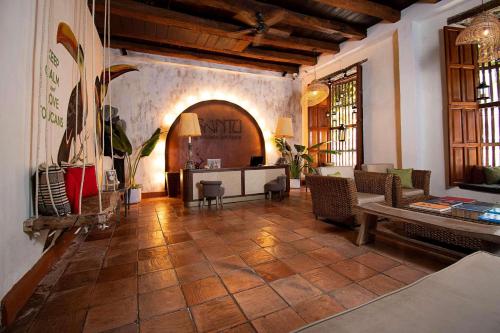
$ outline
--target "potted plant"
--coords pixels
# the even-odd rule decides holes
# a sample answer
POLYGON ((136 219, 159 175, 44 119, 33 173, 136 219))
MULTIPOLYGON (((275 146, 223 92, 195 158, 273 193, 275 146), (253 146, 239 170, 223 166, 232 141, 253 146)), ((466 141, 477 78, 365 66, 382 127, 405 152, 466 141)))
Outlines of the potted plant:
MULTIPOLYGON (((310 153, 318 149, 324 144, 328 143, 329 141, 319 143, 308 147, 296 144, 294 145, 295 153, 289 144, 282 138, 274 138, 276 146, 284 158, 285 158, 290 169, 290 188, 300 188, 300 176, 305 169, 307 173, 313 174, 317 174, 317 169, 313 165, 313 158, 310 153)), ((339 154, 336 150, 319 150, 319 153, 334 154, 339 154)))
MULTIPOLYGON (((161 129, 157 128, 151 137, 134 150, 124 130, 120 125, 113 125, 113 148, 122 152, 125 156, 125 161, 127 169, 127 178, 129 191, 127 196, 129 204, 137 203, 141 201, 142 189, 142 185, 137 183, 135 178, 141 159, 150 155, 154 149, 160 138, 161 133, 161 129)), ((107 127, 106 131, 110 131, 107 127)))

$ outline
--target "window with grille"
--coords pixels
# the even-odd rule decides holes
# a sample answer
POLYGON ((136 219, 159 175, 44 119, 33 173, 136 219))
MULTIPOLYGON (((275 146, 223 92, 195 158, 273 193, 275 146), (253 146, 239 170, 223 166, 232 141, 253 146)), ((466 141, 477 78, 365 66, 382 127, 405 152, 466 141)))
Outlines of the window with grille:
POLYGON ((362 62, 320 79, 330 85, 330 95, 326 100, 319 104, 309 108, 309 146, 321 142, 329 141, 327 149, 339 151, 340 155, 328 155, 317 153, 315 156, 315 165, 320 165, 329 164, 339 166, 354 166, 359 169, 363 161, 362 90, 362 62))
POLYGON ((500 166, 500 87, 499 83, 500 75, 500 63, 497 61, 482 65, 479 69, 479 81, 478 92, 479 109, 481 116, 481 138, 482 164, 485 166, 500 166))

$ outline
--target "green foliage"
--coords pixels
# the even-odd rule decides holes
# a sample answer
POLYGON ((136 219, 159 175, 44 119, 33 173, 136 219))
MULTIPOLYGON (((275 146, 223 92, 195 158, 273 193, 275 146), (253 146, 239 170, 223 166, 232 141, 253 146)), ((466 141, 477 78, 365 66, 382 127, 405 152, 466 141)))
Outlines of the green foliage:
MULTIPOLYGON (((160 139, 161 129, 157 128, 150 138, 134 151, 133 152, 132 146, 125 132, 118 124, 113 125, 113 148, 125 154, 125 159, 127 164, 128 174, 128 180, 131 187, 134 188, 140 187, 135 181, 136 173, 141 159, 150 155, 160 139)), ((106 126, 106 133, 110 132, 109 126, 106 126)))
POLYGON ((291 150, 291 146, 282 138, 274 138, 275 144, 279 151, 282 155, 287 161, 289 165, 290 169, 290 177, 293 179, 299 179, 301 174, 304 170, 309 173, 313 174, 317 174, 317 169, 313 166, 314 160, 310 152, 316 150, 322 154, 339 154, 339 152, 332 150, 318 150, 323 145, 329 143, 329 141, 316 144, 312 146, 308 147, 302 145, 294 144, 295 152, 291 150))

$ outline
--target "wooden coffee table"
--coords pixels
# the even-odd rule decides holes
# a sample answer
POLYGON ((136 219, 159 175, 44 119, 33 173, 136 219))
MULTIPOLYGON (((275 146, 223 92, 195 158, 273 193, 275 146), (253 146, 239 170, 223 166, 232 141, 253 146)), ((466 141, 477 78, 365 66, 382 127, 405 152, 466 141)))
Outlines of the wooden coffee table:
POLYGON ((500 225, 495 225, 471 222, 450 217, 441 216, 392 207, 377 203, 369 203, 362 205, 356 206, 359 216, 360 227, 356 243, 359 246, 374 241, 379 218, 386 218, 393 222, 407 223, 419 225, 423 227, 447 230, 459 235, 480 239, 485 251, 500 255, 500 225))

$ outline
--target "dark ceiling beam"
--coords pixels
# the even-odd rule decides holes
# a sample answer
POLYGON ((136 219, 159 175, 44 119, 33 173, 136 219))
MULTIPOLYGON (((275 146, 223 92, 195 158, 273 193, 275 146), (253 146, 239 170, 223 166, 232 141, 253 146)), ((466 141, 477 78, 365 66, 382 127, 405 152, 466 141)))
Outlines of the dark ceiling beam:
MULTIPOLYGON (((230 37, 230 34, 242 29, 242 27, 235 25, 202 18, 165 9, 150 6, 129 0, 122 0, 118 2, 115 1, 111 3, 111 14, 123 17, 140 20, 167 26, 174 26, 199 32, 212 34, 225 37, 230 37)), ((276 46, 276 47, 322 53, 337 53, 340 46, 336 43, 321 41, 307 38, 289 37, 286 38, 274 36, 268 34, 260 40, 260 45, 276 46)), ((104 0, 96 0, 96 12, 104 12, 104 0)), ((239 40, 253 41, 254 36, 246 36, 238 37, 239 40)))
POLYGON ((159 55, 208 62, 220 64, 229 65, 254 69, 272 71, 284 73, 298 73, 298 66, 295 66, 287 64, 278 64, 256 60, 216 54, 204 53, 198 51, 184 50, 180 50, 167 47, 152 45, 147 45, 143 43, 138 43, 113 39, 111 41, 111 47, 113 48, 159 55))
POLYGON ((461 22, 467 19, 475 16, 479 14, 484 11, 488 11, 500 6, 500 0, 493 0, 478 6, 477 6, 470 9, 466 11, 451 17, 447 19, 447 23, 448 25, 452 24, 456 24, 461 22))
MULTIPOLYGON (((203 46, 195 43, 191 43, 178 39, 152 36, 145 33, 140 33, 128 31, 120 31, 114 30, 112 33, 112 38, 115 37, 131 38, 138 42, 142 40, 143 41, 180 46, 206 51, 231 55, 236 56, 267 61, 271 61, 289 63, 297 65, 315 65, 317 62, 317 57, 271 50, 263 50, 249 47, 240 52, 232 50, 203 46)), ((101 30, 102 26, 98 28, 101 30)))
POLYGON ((299 13, 270 4, 251 0, 240 0, 236 1, 232 0, 178 0, 176 1, 193 5, 198 5, 207 6, 213 8, 223 9, 236 14, 240 13, 247 17, 255 17, 257 12, 261 12, 265 15, 269 15, 276 12, 280 11, 284 13, 282 22, 288 25, 305 29, 318 31, 329 34, 339 34, 349 39, 359 40, 366 37, 366 30, 349 24, 344 22, 324 19, 299 13))
POLYGON ((385 21, 393 23, 399 21, 401 16, 400 11, 393 8, 392 7, 375 2, 367 0, 314 0, 314 1, 333 7, 344 9, 358 13, 380 18, 385 21))

